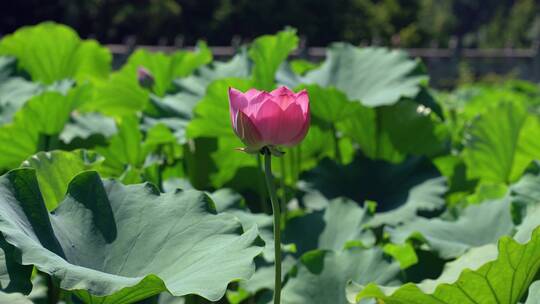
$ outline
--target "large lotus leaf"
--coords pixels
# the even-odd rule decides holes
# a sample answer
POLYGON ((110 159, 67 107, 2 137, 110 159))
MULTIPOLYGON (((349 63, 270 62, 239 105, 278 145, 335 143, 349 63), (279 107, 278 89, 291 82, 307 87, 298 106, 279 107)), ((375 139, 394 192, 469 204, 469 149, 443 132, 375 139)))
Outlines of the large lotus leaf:
POLYGON ((349 115, 336 121, 337 129, 357 143, 364 154, 370 158, 385 160, 396 163, 402 162, 407 154, 431 156, 442 150, 446 133, 444 127, 440 120, 430 109, 411 100, 403 100, 395 104, 374 109, 357 104, 349 105, 346 109, 343 104, 340 108, 345 108, 349 115))
POLYGON ((66 124, 59 137, 62 142, 69 144, 78 139, 82 141, 87 140, 86 144, 94 137, 100 137, 104 141, 117 133, 117 130, 114 119, 103 115, 99 113, 80 113, 72 112, 70 119, 66 124))
POLYGON ((271 90, 275 85, 275 75, 281 63, 286 60, 290 52, 297 48, 299 40, 294 29, 287 29, 274 35, 265 35, 258 38, 251 44, 248 53, 254 63, 253 72, 252 71, 253 76, 254 86, 259 89, 266 90, 271 90))
POLYGON ((401 162, 405 159, 405 155, 398 150, 393 143, 389 133, 389 128, 382 126, 382 114, 379 110, 366 107, 360 104, 357 104, 350 108, 351 113, 348 117, 337 122, 337 129, 345 136, 353 140, 359 147, 363 154, 372 159, 377 159, 395 163, 401 162))
POLYGON ((42 87, 40 84, 31 82, 19 77, 13 77, 0 82, 0 125, 11 122, 13 116, 24 104, 30 98, 42 92, 42 87))
MULTIPOLYGON (((99 171, 107 177, 119 177, 125 183, 137 183, 142 181, 141 175, 141 171, 144 167, 146 158, 154 149, 161 139, 155 137, 161 135, 149 130, 147 137, 143 142, 143 135, 141 132, 138 118, 135 116, 124 116, 117 120, 118 133, 111 137, 107 146, 98 146, 94 150, 105 158, 99 171)), ((174 139, 169 131, 165 128, 169 135, 174 139)))
POLYGON ((41 84, 30 82, 21 77, 14 77, 14 73, 16 64, 16 59, 12 57, 0 56, 0 125, 10 122, 12 118, 12 116, 22 105, 28 99, 41 91, 41 84))
POLYGON ((146 114, 154 118, 177 118, 182 119, 188 121, 193 117, 193 110, 196 105, 199 101, 200 97, 194 94, 183 92, 167 95, 161 98, 155 95, 151 95, 150 102, 154 108, 154 112, 152 114, 147 108, 146 114))
POLYGON ((513 238, 519 242, 527 242, 533 230, 540 226, 540 204, 536 204, 530 204, 526 206, 525 210, 525 214, 520 224, 517 228, 517 230, 513 238))
MULTIPOLYGON (((22 265, 19 262, 21 258, 20 252, 12 245, 6 242, 6 240, 0 232, 0 291, 13 292, 20 292, 26 294, 28 294, 32 288, 32 285, 30 279, 32 272, 32 266, 22 265)), ((4 303, 1 297, 0 298, 0 303, 4 303)))
POLYGON ((144 49, 140 49, 134 52, 129 58, 127 62, 122 68, 121 72, 130 75, 133 82, 137 81, 136 75, 138 67, 144 67, 151 73, 154 78, 154 84, 151 90, 159 96, 164 96, 172 87, 174 79, 187 76, 193 72, 198 67, 208 63, 212 60, 212 53, 204 43, 199 43, 197 52, 183 51, 178 51, 170 55, 162 53, 152 53, 144 49))
POLYGON ((355 202, 345 199, 335 199, 327 203, 327 207, 323 210, 314 212, 301 216, 295 217, 287 221, 285 230, 283 236, 283 243, 294 243, 296 247, 296 253, 300 255, 310 250, 319 249, 339 251, 345 248, 346 242, 369 238, 371 235, 363 231, 362 226, 366 224, 370 217, 369 212, 365 209, 358 206, 355 202))
POLYGON ((256 228, 241 234, 241 226, 234 216, 223 213, 217 215, 213 203, 203 192, 193 191, 159 194, 154 187, 142 184, 126 186, 112 180, 101 180, 97 173, 91 171, 82 173, 73 179, 69 186, 65 199, 51 215, 47 212, 39 188, 35 171, 31 169, 16 169, 0 178, 1 207, 0 212, 0 229, 9 243, 22 251, 22 265, 32 265, 58 279, 61 289, 73 290, 86 302, 96 300, 102 303, 132 303, 163 291, 168 291, 177 296, 197 294, 214 301, 222 297, 229 281, 249 278, 254 270, 253 258, 260 253, 261 248, 254 245, 257 235, 256 228))
POLYGON ((436 177, 434 178, 428 179, 410 188, 407 198, 404 204, 394 209, 376 213, 374 217, 368 223, 369 226, 378 226, 384 224, 394 225, 415 220, 418 214, 424 212, 429 214, 431 212, 437 211, 443 207, 445 203, 443 195, 447 192, 446 178, 442 177, 436 177))
MULTIPOLYGON (((173 90, 173 80, 177 78, 186 76, 199 66, 210 62, 211 58, 211 53, 205 44, 200 44, 200 50, 196 52, 179 51, 171 55, 166 55, 162 53, 151 53, 145 50, 138 50, 131 56, 126 64, 121 70, 111 74, 108 80, 97 82, 95 85, 95 91, 93 101, 84 105, 82 110, 91 112, 95 111, 114 116, 119 116, 130 115, 147 109, 149 105, 156 107, 154 103, 149 104, 150 96, 149 92, 140 86, 137 79, 137 69, 140 67, 145 67, 151 72, 155 80, 152 91, 159 96, 163 96, 169 91, 173 90)), ((193 106, 193 101, 187 99, 189 109, 193 106)), ((184 98, 174 101, 175 104, 179 102, 185 102, 184 98)), ((193 96, 194 99, 198 100, 197 96, 193 96)), ((175 106, 182 106, 181 103, 175 106)))
POLYGON ((540 302, 540 281, 535 281, 537 282, 532 283, 529 288, 527 300, 525 303, 526 304, 539 304, 540 302))
POLYGON ((5 293, 0 291, 0 303, 19 304, 33 304, 32 300, 22 294, 18 293, 5 293))
POLYGON ((175 297, 167 293, 161 293, 159 296, 158 304, 184 304, 187 302, 186 301, 185 297, 175 297))
POLYGON ((59 134, 62 130, 69 117, 70 113, 83 91, 77 89, 71 91, 67 96, 54 92, 46 92, 33 98, 26 103, 21 110, 16 113, 12 123, 4 125, 0 129, 0 142, 11 143, 0 146, 0 168, 12 168, 17 166, 28 157, 40 150, 49 150, 55 144, 50 140, 59 134))
POLYGON ((430 156, 442 151, 446 132, 440 120, 430 109, 418 104, 412 100, 403 100, 398 103, 391 106, 382 107, 376 111, 379 116, 379 125, 380 131, 387 133, 392 144, 399 153, 417 155, 425 155, 430 156))
POLYGON ((10 78, 14 73, 15 75, 16 65, 16 60, 14 57, 4 56, 0 56, 0 83, 4 82, 6 79, 10 78))
MULTIPOLYGON (((335 139, 332 133, 332 130, 318 125, 319 124, 311 123, 308 133, 302 142, 297 146, 293 148, 285 149, 284 160, 286 164, 297 163, 299 172, 309 170, 317 166, 322 159, 326 157, 330 157, 333 159, 338 159, 335 148, 335 139)), ((344 164, 350 162, 353 157, 354 151, 350 142, 345 139, 341 139, 338 141, 341 155, 341 160, 344 164)), ((277 167, 277 171, 281 172, 281 167, 277 167)), ((279 162, 275 162, 276 166, 279 162)))
POLYGON ((98 112, 112 116, 116 116, 131 115, 143 110, 148 105, 149 93, 138 85, 135 72, 131 73, 127 73, 120 71, 116 71, 109 76, 106 80, 99 81, 94 84, 93 96, 92 101, 84 104, 81 110, 87 112, 98 112))
POLYGON ((73 82, 69 80, 60 81, 50 85, 45 85, 38 83, 29 81, 20 77, 12 77, 0 82, 0 125, 12 122, 14 115, 29 99, 46 91, 58 92, 65 95, 69 90, 73 84, 73 82))
POLYGON ((310 102, 310 109, 311 115, 329 124, 334 124, 352 115, 356 109, 356 105, 348 100, 346 95, 340 91, 334 88, 324 88, 318 85, 304 85, 299 87, 308 91, 310 102))
POLYGON ((497 201, 488 201, 478 205, 468 206, 456 221, 449 221, 438 218, 429 219, 423 218, 419 218, 415 220, 398 227, 388 229, 392 242, 397 243, 402 243, 411 237, 416 237, 425 241, 432 250, 438 253, 441 257, 446 259, 458 257, 471 247, 475 247, 496 242, 502 235, 512 235, 514 227, 512 220, 510 209, 510 199, 507 197, 497 201))
MULTIPOLYGON (((215 202, 218 212, 224 212, 236 216, 240 221, 244 230, 248 230, 257 226, 261 238, 265 243, 265 248, 262 255, 262 259, 257 260, 257 267, 255 273, 249 280, 239 282, 239 291, 230 291, 226 294, 230 303, 239 303, 248 297, 262 290, 273 290, 275 282, 274 277, 275 269, 273 264, 274 258, 274 243, 272 219, 272 215, 251 213, 243 204, 243 197, 229 189, 221 189, 211 194, 211 198, 215 202)), ((282 281, 284 280, 288 272, 292 269, 296 262, 294 258, 290 255, 283 254, 282 267, 282 281)))
POLYGON ((27 159, 21 166, 35 169, 41 193, 46 206, 48 210, 54 210, 59 202, 63 199, 68 188, 69 183, 75 176, 84 171, 95 170, 99 165, 104 160, 95 153, 83 150, 75 151, 58 151, 40 152, 27 159))
POLYGON ((485 264, 476 270, 464 269, 455 282, 443 283, 437 286, 434 290, 432 285, 426 287, 409 283, 397 288, 390 288, 380 287, 375 284, 370 284, 366 286, 354 286, 349 289, 351 303, 359 303, 362 299, 375 298, 390 304, 414 303, 431 304, 465 304, 486 303, 517 304, 535 277, 540 267, 540 249, 540 228, 534 231, 530 241, 525 244, 520 244, 508 237, 501 238, 498 244, 498 255, 496 259, 485 264))
POLYGON ((81 40, 75 31, 66 26, 50 22, 46 22, 35 26, 24 27, 0 40, 0 55, 9 55, 17 58, 19 67, 28 72, 33 80, 49 84, 62 79, 71 78, 80 81, 106 77, 110 71, 110 65, 112 58, 110 51, 93 40, 81 40))
POLYGON ((211 193, 211 199, 215 202, 217 211, 220 212, 226 212, 237 217, 240 221, 244 230, 248 230, 254 227, 257 227, 260 236, 265 243, 265 248, 263 254, 264 259, 270 262, 274 261, 274 247, 273 224, 272 216, 262 213, 252 213, 244 205, 242 196, 226 188, 211 193))
POLYGON ((142 129, 146 131, 160 124, 166 126, 173 133, 177 143, 182 144, 186 143, 186 128, 194 115, 193 111, 200 97, 194 94, 182 92, 171 95, 167 95, 161 98, 151 94, 150 101, 153 107, 152 114, 147 108, 146 115, 143 120, 142 129))
POLYGON ((374 282, 391 285, 396 282, 396 278, 399 272, 399 264, 387 260, 380 249, 364 249, 355 248, 339 252, 325 251, 314 251, 306 253, 299 264, 296 275, 291 277, 285 286, 282 293, 282 304, 298 304, 302 303, 325 304, 331 303, 340 304, 347 303, 345 290, 348 281, 353 280, 363 282, 374 282))
POLYGON ((462 144, 464 131, 468 128, 473 120, 480 115, 489 115, 494 104, 508 102, 513 103, 517 106, 532 104, 534 99, 533 94, 527 94, 518 90, 513 89, 506 85, 502 84, 496 86, 488 85, 471 84, 460 87, 450 94, 439 93, 440 104, 445 108, 445 113, 446 121, 452 134, 453 143, 459 146, 462 144), (456 113, 460 115, 453 115, 456 113))
POLYGON ((351 45, 342 43, 335 43, 328 49, 327 58, 320 68, 308 72, 301 82, 306 83, 316 83, 324 87, 328 86, 335 87, 345 93, 350 100, 356 100, 369 107, 394 104, 402 97, 414 98, 419 93, 421 84, 427 81, 427 75, 419 71, 419 61, 411 60, 405 52, 380 48, 357 48, 351 45))
POLYGON ((514 184, 510 187, 512 194, 517 201, 528 204, 533 204, 540 203, 540 175, 528 174, 522 176, 519 181, 514 184))
MULTIPOLYGON (((435 279, 426 279, 421 281, 418 285, 419 288, 425 292, 432 293, 440 284, 450 284, 456 281, 462 272, 467 269, 471 270, 475 270, 479 268, 483 265, 497 258, 497 247, 495 243, 473 248, 455 260, 447 263, 444 265, 444 269, 440 276, 435 279)), ((355 282, 350 282, 347 288, 347 297, 351 303, 355 303, 356 295, 365 287, 355 282)), ((383 287, 389 290, 398 288, 396 287, 389 288, 387 287, 383 287)))
POLYGON ((540 134, 540 122, 537 117, 528 114, 523 105, 507 102, 503 102, 494 105, 486 112, 475 120, 465 133, 465 147, 463 155, 467 168, 467 176, 490 182, 500 182, 509 183, 517 180, 532 160, 540 158, 540 146, 537 139, 540 134))
POLYGON ((540 175, 526 174, 518 181, 510 187, 511 196, 513 201, 521 212, 518 213, 518 220, 521 221, 513 238, 520 242, 524 242, 528 241, 532 231, 537 227, 540 226, 540 175))
POLYGON ((243 78, 247 78, 250 74, 250 67, 251 67, 246 50, 243 48, 240 53, 236 54, 233 58, 226 62, 215 61, 206 66, 202 66, 193 74, 186 77, 174 80, 174 83, 182 89, 182 90, 201 98, 205 95, 206 89, 209 84, 215 80, 228 77, 243 78))
POLYGON ((357 202, 363 202, 368 200, 377 202, 377 213, 371 224, 376 225, 385 223, 394 224, 414 219, 418 212, 429 212, 437 210, 444 206, 444 200, 442 196, 446 190, 445 179, 440 177, 438 172, 429 161, 423 158, 413 157, 398 165, 382 161, 373 161, 359 155, 351 164, 344 166, 338 165, 326 159, 320 162, 319 166, 301 176, 307 183, 309 189, 318 191, 330 199, 342 196, 350 198, 357 202), (337 176, 335 172, 341 172, 337 176))
POLYGON ((302 59, 295 59, 290 61, 290 66, 292 70, 295 74, 302 75, 313 69, 317 68, 319 65, 319 63, 316 63, 308 60, 302 59))
POLYGON ((377 124, 377 111, 359 104, 354 104, 350 109, 350 114, 344 119, 335 121, 337 128, 343 135, 348 137, 358 144, 363 154, 372 159, 381 159, 393 162, 400 162, 404 157, 394 148, 386 131, 381 129, 377 124))
MULTIPOLYGON (((254 294, 263 290, 274 290, 275 286, 275 265, 266 265, 264 266, 258 267, 255 273, 249 280, 240 282, 239 287, 250 294, 254 294)), ((288 273, 292 270, 296 263, 295 259, 290 256, 291 255, 286 255, 282 261, 282 280, 283 282, 288 273)))

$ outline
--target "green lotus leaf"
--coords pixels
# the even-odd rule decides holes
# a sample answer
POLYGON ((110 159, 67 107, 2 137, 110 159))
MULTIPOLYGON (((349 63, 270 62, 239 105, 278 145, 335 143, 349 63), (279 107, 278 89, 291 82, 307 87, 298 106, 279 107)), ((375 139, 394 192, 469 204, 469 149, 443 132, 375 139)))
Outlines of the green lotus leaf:
MULTIPOLYGON (((18 262, 21 258, 20 252, 12 245, 6 242, 6 240, 0 232, 0 292, 4 291, 12 293, 16 292, 28 294, 32 288, 30 280, 32 273, 32 266, 19 264, 18 262)), ((2 297, 0 295, 0 303, 4 303, 2 297)))
POLYGON ((306 253, 299 264, 296 275, 290 277, 282 292, 282 303, 287 304, 307 303, 320 304, 326 304, 330 303, 343 304, 347 303, 345 288, 348 281, 352 280, 364 282, 374 282, 392 285, 398 282, 396 278, 400 270, 398 263, 389 261, 384 257, 382 252, 379 248, 367 249, 352 248, 341 252, 325 251, 318 250, 306 253))
POLYGON ((519 181, 514 184, 510 186, 511 193, 515 198, 515 200, 526 204, 535 204, 540 203, 540 175, 527 173, 522 176, 519 181))
MULTIPOLYGON (((509 304, 517 304, 537 274, 540 267, 540 249, 540 228, 537 228, 532 234, 530 241, 525 244, 521 244, 508 237, 504 237, 499 240, 496 258, 480 266, 475 259, 486 260, 494 258, 489 247, 483 248, 474 256, 469 256, 461 261, 467 264, 454 281, 441 283, 437 285, 431 284, 416 284, 409 283, 399 287, 380 287, 376 284, 372 283, 365 286, 351 283, 348 287, 348 298, 351 303, 359 303, 363 300, 375 298, 388 304, 417 303, 428 304, 500 303, 509 304)), ((447 280, 455 275, 448 275, 447 280)))
POLYGON ((368 224, 374 226, 385 224, 396 224, 409 221, 416 218, 419 212, 431 212, 441 209, 444 205, 443 196, 447 189, 445 181, 429 161, 424 158, 412 157, 400 164, 396 165, 387 162, 371 160, 362 156, 357 156, 353 162, 345 166, 335 164, 327 159, 320 162, 319 166, 303 175, 303 179, 307 184, 307 191, 317 191, 329 199, 344 196, 358 202, 369 200, 377 203, 377 212, 368 224), (335 172, 341 172, 337 176, 335 172))
POLYGON ((0 302, 2 303, 17 304, 33 304, 32 300, 23 295, 19 293, 8 293, 0 292, 0 302))
POLYGON ((285 230, 283 234, 283 243, 291 243, 295 244, 297 255, 301 255, 308 251, 318 249, 339 251, 345 248, 347 242, 360 240, 369 243, 374 237, 362 228, 369 220, 371 216, 367 210, 358 206, 356 202, 346 199, 338 198, 328 202, 324 210, 317 211, 301 216, 295 217, 287 221, 285 230))
POLYGON ((15 74, 16 66, 16 58, 8 56, 0 56, 0 83, 4 82, 7 79, 11 77, 15 74))
POLYGON ((40 152, 34 155, 23 162, 21 166, 35 169, 38 182, 47 210, 54 210, 64 197, 70 182, 75 176, 84 171, 95 170, 103 160, 100 156, 95 153, 83 150, 75 151, 63 151, 58 150, 49 152, 40 152))
POLYGON ((249 56, 253 60, 254 64, 252 72, 254 85, 256 88, 269 91, 275 87, 275 75, 281 63, 286 60, 290 52, 297 48, 299 39, 296 34, 296 30, 290 29, 286 29, 274 35, 265 35, 258 38, 252 43, 248 51, 249 56))
POLYGON ((151 73, 154 78, 154 84, 151 90, 159 96, 164 96, 172 87, 174 79, 187 76, 193 72, 198 67, 208 63, 212 60, 212 54, 205 43, 199 43, 197 52, 183 51, 178 51, 170 55, 162 53, 152 53, 144 49, 140 49, 134 52, 129 58, 127 62, 122 68, 121 73, 129 74, 135 83, 137 79, 137 68, 144 67, 151 73))
POLYGON ((390 50, 383 48, 359 48, 343 43, 335 43, 327 50, 327 59, 320 67, 309 72, 300 80, 304 83, 315 83, 325 87, 334 87, 344 92, 350 100, 360 101, 364 106, 373 107, 394 104, 403 97, 414 98, 420 91, 420 85, 427 82, 427 75, 420 71, 420 65, 419 61, 409 59, 407 54, 402 51, 390 50))
POLYGON ((81 40, 75 31, 66 26, 50 22, 46 22, 33 26, 22 27, 14 33, 3 38, 0 42, 0 55, 9 55, 17 58, 19 67, 29 73, 33 80, 48 84, 68 78, 81 82, 87 80, 93 80, 107 77, 111 69, 110 65, 112 58, 110 51, 93 40, 81 40))
POLYGON ((11 122, 15 113, 24 105, 27 100, 36 95, 40 94, 43 90, 40 84, 31 82, 19 77, 12 77, 0 82, 0 125, 11 122))
POLYGON ((314 69, 318 67, 320 65, 319 64, 303 59, 296 59, 290 61, 290 65, 293 72, 299 75, 302 75, 309 71, 314 69))
POLYGON ((527 300, 525 303, 526 304, 539 304, 540 302, 540 281, 535 281, 537 282, 532 283, 529 288, 527 300))
POLYGON ((228 61, 224 62, 218 61, 214 61, 208 65, 199 67, 194 74, 181 78, 177 79, 173 82, 185 92, 192 94, 198 97, 199 99, 203 97, 209 84, 218 79, 234 77, 235 78, 248 78, 250 74, 250 69, 251 65, 245 48, 241 48, 240 52, 228 61))
POLYGON ((463 157, 467 166, 468 177, 480 179, 484 181, 510 183, 516 181, 533 160, 538 159, 540 152, 540 146, 536 140, 540 134, 540 122, 538 117, 528 114, 524 105, 510 102, 502 102, 491 106, 488 111, 478 117, 465 132, 465 148, 463 152, 463 157))
POLYGON ((472 247, 476 247, 496 242, 501 236, 513 234, 514 225, 512 219, 510 209, 510 198, 507 197, 500 200, 494 201, 487 201, 478 205, 472 205, 466 208, 460 216, 455 220, 444 220, 440 218, 431 218, 433 219, 420 218, 397 227, 388 229, 392 242, 398 244, 403 243, 409 238, 418 238, 426 242, 430 249, 435 252, 441 257, 446 259, 458 257, 472 247))
POLYGON ((333 124, 345 119, 353 113, 356 109, 355 104, 349 101, 344 93, 334 88, 324 88, 318 85, 302 85, 299 89, 306 89, 308 92, 310 100, 310 114, 329 124, 333 124))
POLYGON ((101 137, 102 141, 104 141, 117 133, 117 130, 114 119, 103 115, 99 113, 72 113, 69 120, 64 127, 59 137, 61 141, 67 144, 73 144, 75 140, 86 141, 83 143, 87 145, 91 142, 93 137, 101 137))
POLYGON ((125 116, 118 120, 118 133, 111 138, 107 147, 97 147, 96 150, 99 154, 105 157, 104 166, 111 169, 111 172, 123 172, 126 166, 129 165, 136 168, 141 167, 144 161, 146 154, 142 147, 143 137, 140 131, 139 126, 138 118, 134 116, 125 116))
POLYGON ((11 168, 16 167, 24 160, 40 150, 49 150, 53 148, 57 145, 57 137, 64 127, 69 118, 70 113, 74 108, 84 94, 84 89, 74 89, 66 96, 56 92, 46 92, 36 96, 31 99, 16 113, 12 123, 4 125, 0 128, 0 141, 11 144, 0 146, 0 168, 11 168))
POLYGON ((96 82, 94 85, 93 96, 92 100, 81 107, 81 111, 88 112, 97 112, 112 116, 120 116, 131 115, 145 109, 148 103, 149 93, 138 85, 136 76, 136 72, 130 73, 119 71, 110 74, 108 79, 96 82))
POLYGON ((176 296, 196 294, 215 302, 224 295, 228 283, 234 280, 248 279, 254 271, 253 259, 260 253, 262 248, 255 245, 257 234, 256 227, 242 234, 241 224, 233 216, 225 213, 216 214, 212 200, 202 192, 188 191, 160 194, 153 186, 141 184, 126 186, 114 180, 102 180, 96 172, 89 171, 77 175, 69 184, 66 197, 52 214, 47 212, 39 187, 35 171, 31 169, 16 169, 0 177, 0 229, 8 242, 21 252, 21 265, 32 265, 58 280, 60 288, 72 291, 85 302, 114 303, 133 303, 166 290, 176 296))
POLYGON ((211 61, 212 57, 211 52, 204 43, 200 43, 198 52, 179 51, 171 55, 167 55, 162 53, 151 53, 142 49, 138 50, 129 58, 127 63, 118 71, 111 74, 108 80, 101 81, 96 83, 94 97, 91 103, 86 104, 83 110, 90 112, 95 111, 114 116, 121 116, 130 115, 148 109, 150 95, 148 90, 142 88, 139 84, 137 78, 137 68, 142 67, 147 68, 154 78, 154 84, 151 91, 158 96, 163 97, 174 88, 172 81, 179 77, 184 77, 188 75, 198 67, 211 61))

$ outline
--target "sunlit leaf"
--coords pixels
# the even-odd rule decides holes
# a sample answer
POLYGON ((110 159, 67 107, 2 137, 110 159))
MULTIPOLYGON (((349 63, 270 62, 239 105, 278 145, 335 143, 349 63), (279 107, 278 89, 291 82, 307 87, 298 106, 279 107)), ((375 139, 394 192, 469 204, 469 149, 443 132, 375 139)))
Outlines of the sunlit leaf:
POLYGON ((421 84, 427 81, 427 77, 424 73, 419 71, 419 62, 408 58, 406 52, 379 48, 357 48, 351 45, 342 43, 336 43, 329 48, 326 61, 318 68, 307 73, 301 82, 308 83, 316 83, 322 86, 328 86, 335 87, 345 93, 350 100, 356 100, 369 107, 395 104, 401 97, 408 97, 413 98, 419 93, 421 84))
POLYGON ((275 85, 275 75, 279 66, 288 56, 290 52, 297 48, 299 39, 296 35, 296 31, 292 29, 287 29, 274 35, 267 35, 259 37, 251 44, 248 53, 254 63, 253 72, 253 76, 254 86, 259 89, 266 90, 271 90, 275 85))
POLYGON ((110 65, 112 58, 110 51, 93 40, 81 40, 75 31, 66 26, 50 22, 46 22, 35 26, 29 26, 21 28, 14 33, 3 38, 0 42, 0 55, 9 55, 17 58, 19 67, 29 73, 33 80, 49 84, 59 80, 70 78, 81 81, 105 78, 110 71, 110 65))
MULTIPOLYGON (((415 303, 432 304, 430 303, 442 304, 485 303, 504 303, 513 304, 518 302, 524 294, 540 268, 540 251, 538 247, 540 243, 540 229, 536 229, 533 233, 530 241, 525 244, 520 244, 508 237, 503 237, 498 244, 498 254, 495 260, 487 262, 478 268, 479 264, 471 269, 464 269, 454 281, 446 282, 436 285, 430 284, 426 285, 409 283, 397 288, 380 287, 373 283, 366 286, 354 285, 349 286, 348 299, 353 303, 359 303, 362 299, 375 298, 390 304, 415 303)), ((484 253, 477 256, 484 260, 488 255, 484 253)))

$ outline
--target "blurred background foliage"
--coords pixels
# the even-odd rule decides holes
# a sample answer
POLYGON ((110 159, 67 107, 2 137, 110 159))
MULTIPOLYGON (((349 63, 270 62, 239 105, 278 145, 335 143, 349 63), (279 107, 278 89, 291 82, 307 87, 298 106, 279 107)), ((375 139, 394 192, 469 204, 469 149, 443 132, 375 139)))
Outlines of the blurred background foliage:
POLYGON ((306 37, 309 45, 324 46, 334 41, 346 41, 355 44, 396 45, 406 47, 446 47, 451 43, 471 47, 531 47, 540 35, 540 2, 533 0, 350 0, 299 0, 295 1, 273 0, 133 0, 21 0, 16 1, 3 1, 0 5, 0 34, 8 34, 23 26, 51 20, 72 26, 82 37, 96 38, 103 43, 123 43, 126 37, 135 36, 138 44, 172 44, 180 39, 187 45, 193 45, 199 39, 204 38, 211 45, 229 45, 236 37, 246 40, 250 40, 260 35, 275 32, 288 25, 298 28, 300 35, 306 37))

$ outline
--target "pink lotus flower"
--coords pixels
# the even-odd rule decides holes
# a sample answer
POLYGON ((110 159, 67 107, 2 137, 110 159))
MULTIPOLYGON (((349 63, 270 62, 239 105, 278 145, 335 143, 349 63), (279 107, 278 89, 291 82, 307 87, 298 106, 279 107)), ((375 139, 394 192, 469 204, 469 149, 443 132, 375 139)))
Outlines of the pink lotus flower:
POLYGON ((309 99, 306 89, 296 93, 283 86, 269 93, 268 92, 251 89, 244 93, 234 88, 229 88, 230 115, 233 128, 236 134, 248 148, 244 149, 248 152, 256 152, 266 146, 272 147, 277 146, 286 146, 288 147, 296 145, 303 140, 306 135, 309 128, 310 120, 309 99))

